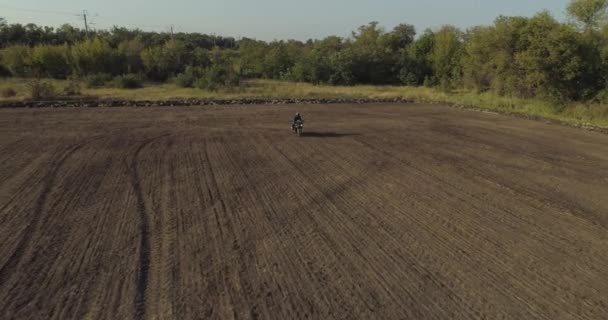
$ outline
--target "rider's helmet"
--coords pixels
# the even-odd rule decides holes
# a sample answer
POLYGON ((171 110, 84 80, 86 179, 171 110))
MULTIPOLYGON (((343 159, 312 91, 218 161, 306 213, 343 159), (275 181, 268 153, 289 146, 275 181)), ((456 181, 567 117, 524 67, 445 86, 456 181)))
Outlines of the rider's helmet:
POLYGON ((297 112, 296 111, 295 116, 299 116, 301 115, 297 112))

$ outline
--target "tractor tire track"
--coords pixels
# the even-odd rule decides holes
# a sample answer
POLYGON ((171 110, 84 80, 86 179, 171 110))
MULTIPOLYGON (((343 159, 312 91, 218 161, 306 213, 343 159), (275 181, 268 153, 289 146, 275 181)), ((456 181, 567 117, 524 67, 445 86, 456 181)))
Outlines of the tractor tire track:
POLYGON ((42 110, 26 133, 10 119, 24 115, 18 110, 0 110, 9 127, 0 127, 0 150, 0 208, 0 266, 5 269, 0 289, 0 318, 5 319, 539 319, 606 319, 608 295, 608 237, 605 226, 575 216, 605 221, 608 151, 606 137, 593 133, 504 117, 457 111, 438 106, 382 105, 211 106, 207 107, 42 110), (308 114, 307 136, 292 135, 282 121, 296 111, 308 114), (82 149, 55 168, 80 137, 103 133, 109 141, 82 149), (31 234, 18 261, 8 262, 28 227, 31 234), (40 206, 42 216, 32 229, 33 208, 40 206), (46 196, 40 194, 55 174, 46 196), (156 141, 171 132, 173 138, 156 141))
POLYGON ((131 184, 136 196, 137 206, 137 210, 139 214, 140 224, 139 223, 140 235, 139 252, 138 265, 136 277, 136 285, 134 303, 134 319, 145 319, 146 315, 146 294, 148 283, 150 264, 150 228, 148 216, 149 214, 147 209, 144 195, 141 183, 141 176, 137 164, 139 155, 144 148, 161 138, 168 136, 170 134, 165 134, 149 139, 141 143, 137 148, 127 168, 130 172, 131 184))
POLYGON ((33 236, 34 231, 37 229, 44 213, 44 208, 47 202, 48 197, 51 191, 59 172, 67 160, 79 150, 83 148, 89 141, 77 143, 73 146, 59 158, 53 161, 51 165, 51 169, 44 179, 44 185, 40 194, 35 203, 32 220, 28 224, 24 230, 21 238, 17 244, 15 249, 5 264, 0 269, 0 286, 2 286, 19 265, 27 247, 33 236))

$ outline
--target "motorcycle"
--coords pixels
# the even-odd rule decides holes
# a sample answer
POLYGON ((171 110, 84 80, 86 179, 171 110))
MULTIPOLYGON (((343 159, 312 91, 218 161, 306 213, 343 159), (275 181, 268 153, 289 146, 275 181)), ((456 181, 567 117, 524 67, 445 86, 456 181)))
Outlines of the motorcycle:
POLYGON ((301 120, 297 120, 295 123, 294 125, 293 123, 292 129, 294 132, 295 133, 299 135, 297 136, 301 136, 302 135, 303 127, 303 122, 301 120))

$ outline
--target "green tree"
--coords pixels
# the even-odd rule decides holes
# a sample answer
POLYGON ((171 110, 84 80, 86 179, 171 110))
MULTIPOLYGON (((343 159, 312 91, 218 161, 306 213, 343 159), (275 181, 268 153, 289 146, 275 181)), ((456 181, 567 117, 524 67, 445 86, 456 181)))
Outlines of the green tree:
POLYGON ((61 44, 66 43, 71 44, 75 44, 82 41, 86 38, 86 34, 84 31, 74 27, 68 24, 63 24, 57 29, 55 33, 56 33, 57 43, 61 44))
POLYGON ((184 42, 176 40, 169 40, 165 45, 163 49, 164 59, 170 75, 173 75, 182 72, 185 68, 185 67, 191 63, 192 59, 191 53, 184 42))
POLYGON ((461 71, 461 66, 460 62, 463 45, 463 35, 461 31, 455 27, 451 26, 443 26, 439 31, 434 34, 433 48, 431 55, 431 62, 436 80, 446 89, 451 88, 455 82, 459 80, 461 71))
POLYGON ((118 56, 106 41, 96 38, 81 42, 73 46, 71 52, 71 64, 75 75, 86 76, 91 74, 100 73, 120 74, 122 70, 122 64, 117 61, 118 56))
POLYGON ((236 62, 238 60, 238 56, 236 52, 232 50, 222 50, 217 47, 209 51, 209 54, 211 65, 203 70, 202 74, 196 83, 197 87, 210 90, 215 90, 221 87, 229 87, 238 86, 240 82, 240 77, 236 62))
POLYGON ((384 84, 396 82, 395 67, 397 59, 397 55, 389 48, 391 35, 387 33, 383 28, 379 27, 377 22, 372 22, 367 25, 361 26, 352 36, 354 40, 351 46, 341 55, 343 59, 350 59, 350 61, 343 60, 344 63, 348 62, 351 67, 350 73, 354 83, 384 84))
POLYGON ((22 77, 30 75, 32 70, 31 51, 29 47, 21 45, 13 45, 15 46, 10 46, 4 49, 0 52, 2 56, 2 61, 4 65, 12 74, 12 75, 22 77))
POLYGON ((0 47, 3 47, 13 45, 22 45, 26 44, 26 31, 25 27, 20 24, 11 24, 9 25, 5 25, 0 31, 0 47))
POLYGON ((601 34, 600 49, 602 64, 602 74, 604 75, 603 80, 604 85, 604 89, 607 93, 606 95, 608 99, 608 24, 602 28, 601 34))
POLYGON ((398 60, 398 76, 401 83, 408 85, 421 85, 425 83, 425 79, 428 82, 432 82, 433 74, 431 60, 435 39, 435 35, 432 31, 427 29, 421 36, 404 50, 400 52, 398 60))
POLYGON ((169 76, 167 69, 164 64, 163 51, 162 47, 151 47, 144 49, 141 53, 141 59, 148 77, 155 80, 165 80, 169 76))
POLYGON ((192 63, 192 55, 183 42, 176 40, 170 40, 161 47, 153 47, 146 49, 141 52, 141 58, 146 71, 149 77, 155 80, 163 81, 174 75, 176 75, 183 72, 187 66, 192 63))
POLYGON ((481 91, 492 90, 501 95, 508 93, 515 93, 520 82, 518 70, 515 66, 515 53, 525 49, 522 41, 524 32, 528 19, 520 17, 498 17, 493 26, 483 27, 474 27, 468 31, 462 62, 464 77, 464 84, 468 87, 481 91))
POLYGON ((211 60, 209 50, 201 48, 196 48, 193 52, 192 63, 194 66, 199 67, 206 68, 210 66, 211 64, 211 60))
POLYGON ((415 41, 416 31, 414 26, 407 24, 403 23, 396 26, 391 32, 387 34, 387 39, 388 47, 393 50, 397 51, 405 48, 415 41))
POLYGON ((327 81, 329 84, 336 85, 353 85, 357 83, 359 79, 356 78, 355 72, 358 59, 357 54, 351 46, 346 48, 329 56, 329 64, 331 72, 327 81))
POLYGON ((495 26, 489 27, 474 27, 468 31, 468 40, 465 46, 465 53, 463 59, 464 84, 479 91, 485 91, 490 89, 494 81, 497 61, 499 57, 495 54, 498 50, 494 47, 496 41, 494 41, 496 32, 495 26))
POLYGON ((125 65, 125 69, 126 73, 140 73, 143 69, 143 63, 141 57, 141 53, 144 49, 144 45, 139 38, 128 40, 121 42, 118 46, 118 51, 123 57, 125 65))
POLYGON ((593 48, 570 26, 558 23, 549 13, 543 12, 530 19, 525 31, 523 44, 526 48, 516 54, 516 63, 521 73, 521 84, 525 86, 522 93, 527 96, 532 96, 541 94, 560 99, 579 99, 593 94, 598 89, 601 79, 598 48, 593 48))
POLYGON ((59 79, 65 79, 70 74, 69 55, 70 53, 68 45, 58 46, 39 45, 33 48, 31 52, 31 57, 32 65, 39 75, 59 79))
POLYGON ((567 7, 567 11, 570 17, 574 19, 578 23, 586 30, 594 29, 599 27, 606 22, 608 5, 608 0, 572 0, 567 7))
POLYGON ((245 38, 239 42, 240 65, 241 65, 243 76, 248 78, 261 77, 265 71, 264 62, 268 49, 268 45, 262 41, 258 41, 245 38))
POLYGON ((332 75, 336 70, 336 66, 331 63, 336 60, 339 53, 347 47, 342 38, 335 36, 331 36, 319 41, 311 42, 307 44, 308 50, 302 50, 301 54, 297 58, 292 73, 295 80, 312 82, 316 84, 329 82, 332 75))
POLYGON ((280 79, 290 70, 294 63, 292 58, 289 53, 287 46, 284 42, 275 42, 270 45, 270 48, 266 54, 263 61, 263 73, 266 78, 280 79))

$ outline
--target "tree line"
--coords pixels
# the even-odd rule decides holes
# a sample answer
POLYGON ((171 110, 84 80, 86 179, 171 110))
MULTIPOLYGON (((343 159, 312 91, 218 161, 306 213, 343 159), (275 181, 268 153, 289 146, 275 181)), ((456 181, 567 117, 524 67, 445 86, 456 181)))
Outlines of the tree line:
POLYGON ((242 79, 263 78, 337 85, 377 84, 438 86, 446 90, 464 88, 482 92, 490 91, 497 94, 524 97, 548 97, 567 100, 607 99, 608 95, 608 25, 606 21, 608 0, 572 0, 568 6, 569 22, 560 22, 545 11, 530 17, 498 17, 493 24, 461 30, 453 26, 445 26, 417 34, 414 26, 403 23, 388 31, 375 21, 358 28, 347 38, 332 36, 320 40, 268 42, 245 38, 238 39, 191 33, 155 33, 116 27, 110 30, 87 33, 67 24, 56 29, 32 25, 9 24, 0 19, 0 74, 6 76, 28 77, 39 76, 63 79, 70 77, 87 78, 93 83, 118 76, 135 75, 154 81, 173 81, 184 87, 196 86, 206 88, 235 85, 242 79))

